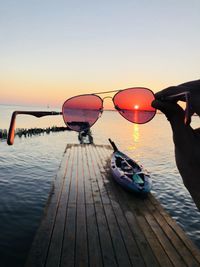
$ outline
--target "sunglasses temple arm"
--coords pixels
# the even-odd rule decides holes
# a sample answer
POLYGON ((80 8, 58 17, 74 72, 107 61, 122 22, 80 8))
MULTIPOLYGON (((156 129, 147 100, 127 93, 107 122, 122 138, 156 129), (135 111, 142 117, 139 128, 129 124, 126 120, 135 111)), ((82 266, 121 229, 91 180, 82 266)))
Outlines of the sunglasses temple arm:
POLYGON ((190 98, 190 94, 186 94, 186 102, 185 115, 185 119, 184 121, 186 125, 190 125, 191 121, 191 117, 193 113, 192 111, 190 98))
POLYGON ((184 121, 185 125, 189 125, 191 122, 191 116, 192 112, 191 105, 190 96, 190 92, 186 91, 187 92, 180 93, 173 95, 167 96, 163 99, 166 100, 177 100, 177 101, 181 98, 179 97, 184 97, 185 103, 186 101, 185 116, 184 121))
POLYGON ((41 111, 14 111, 12 115, 9 129, 8 133, 7 144, 9 145, 13 145, 15 136, 15 132, 16 116, 19 114, 27 115, 31 115, 36 117, 38 118, 46 116, 55 115, 62 115, 62 112, 57 112, 53 111, 49 112, 41 111))

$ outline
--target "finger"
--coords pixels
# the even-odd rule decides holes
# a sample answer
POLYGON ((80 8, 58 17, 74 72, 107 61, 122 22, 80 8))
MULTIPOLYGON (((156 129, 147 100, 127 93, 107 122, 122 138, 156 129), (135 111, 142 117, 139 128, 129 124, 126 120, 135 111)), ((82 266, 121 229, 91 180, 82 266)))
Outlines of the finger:
MULTIPOLYGON (((189 92, 190 94, 190 103, 189 101, 190 107, 190 111, 191 115, 196 112, 200 117, 200 104, 199 106, 200 100, 200 80, 196 80, 196 81, 187 82, 176 86, 169 87, 157 93, 155 93, 155 98, 158 100, 164 100, 168 97, 171 96, 185 92, 189 92)), ((186 99, 184 95, 183 96, 179 96, 175 98, 169 100, 167 101, 176 102, 179 100, 184 101, 186 101, 186 99)))
POLYGON ((188 142, 191 138, 191 134, 193 130, 190 126, 185 125, 184 120, 185 115, 184 111, 178 104, 165 101, 154 100, 152 103, 152 106, 157 109, 158 109, 163 112, 169 121, 170 122, 173 133, 173 138, 175 146, 178 147, 182 150, 183 148, 187 150, 188 148, 188 142))
POLYGON ((191 107, 194 113, 195 111, 200 117, 200 103, 199 105, 200 101, 200 80, 194 80, 196 81, 187 82, 181 85, 182 86, 186 87, 187 89, 190 93, 191 105, 191 107))
POLYGON ((191 82, 186 82, 176 86, 172 86, 162 90, 155 94, 156 98, 159 99, 163 97, 170 96, 174 94, 178 94, 189 90, 192 95, 199 94, 200 82, 200 78, 199 80, 189 81, 191 82))
MULTIPOLYGON (((163 90, 158 92, 159 93, 155 93, 155 98, 159 100, 164 100, 166 97, 171 96, 182 93, 183 92, 188 91, 188 88, 184 86, 180 85, 182 86, 175 86, 169 87, 163 90)), ((178 97, 178 98, 174 100, 176 101, 181 100, 185 101, 185 99, 180 97, 178 97)))
POLYGON ((200 79, 198 80, 196 80, 184 83, 179 86, 183 86, 188 88, 192 91, 194 91, 198 90, 199 92, 200 84, 200 79))
POLYGON ((152 103, 152 107, 158 109, 164 113, 169 121, 171 121, 178 120, 180 124, 184 123, 184 112, 183 110, 178 104, 167 101, 162 101, 155 99, 152 103))

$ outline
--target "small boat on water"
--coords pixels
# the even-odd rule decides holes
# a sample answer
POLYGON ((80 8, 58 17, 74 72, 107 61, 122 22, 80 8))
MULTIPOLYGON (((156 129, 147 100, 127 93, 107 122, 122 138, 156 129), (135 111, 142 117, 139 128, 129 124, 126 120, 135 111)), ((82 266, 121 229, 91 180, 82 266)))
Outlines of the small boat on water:
POLYGON ((150 192, 150 191, 152 187, 152 181, 150 176, 139 164, 129 157, 120 151, 119 151, 114 142, 110 139, 109 140, 109 141, 112 146, 114 150, 111 160, 111 172, 115 181, 119 184, 124 188, 139 195, 143 195, 143 196, 150 192))

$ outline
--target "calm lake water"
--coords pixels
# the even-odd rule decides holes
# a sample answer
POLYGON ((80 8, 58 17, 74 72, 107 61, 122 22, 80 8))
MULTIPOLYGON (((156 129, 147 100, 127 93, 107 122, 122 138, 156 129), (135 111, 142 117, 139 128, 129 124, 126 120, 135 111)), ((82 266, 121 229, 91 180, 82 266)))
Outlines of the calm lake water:
MULTIPOLYGON (((47 135, 35 136, 31 138, 15 138, 15 144, 12 146, 8 146, 5 141, 0 141, 0 267, 23 266, 24 262, 32 241, 35 232, 38 226, 54 178, 57 172, 65 148, 67 143, 78 143, 77 133, 71 132, 65 132, 63 133, 54 133, 47 135)), ((142 164, 151 174, 153 181, 153 193, 187 233, 200 249, 200 215, 191 198, 184 186, 175 165, 173 146, 170 127, 167 121, 163 115, 157 114, 152 121, 144 125, 131 124, 120 116, 117 112, 111 111, 106 111, 99 120, 92 128, 92 132, 95 144, 108 144, 108 138, 112 138, 120 149, 142 164)), ((64 126, 61 116, 37 119, 31 116, 20 116, 17 119, 17 127, 24 128, 58 126, 64 126)), ((8 128, 11 112, 14 110, 27 110, 27 107, 7 106, 0 106, 0 128, 8 128)), ((193 127, 199 127, 199 117, 193 117, 193 127)), ((30 108, 29 106, 28 110, 38 110, 38 108, 30 108)))

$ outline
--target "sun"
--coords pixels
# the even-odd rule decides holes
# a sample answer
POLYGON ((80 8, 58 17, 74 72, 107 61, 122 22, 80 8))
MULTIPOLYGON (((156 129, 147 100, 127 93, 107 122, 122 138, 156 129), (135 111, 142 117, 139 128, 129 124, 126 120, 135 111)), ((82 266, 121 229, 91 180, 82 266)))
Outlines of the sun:
POLYGON ((139 105, 134 105, 134 109, 137 110, 139 109, 139 105))

